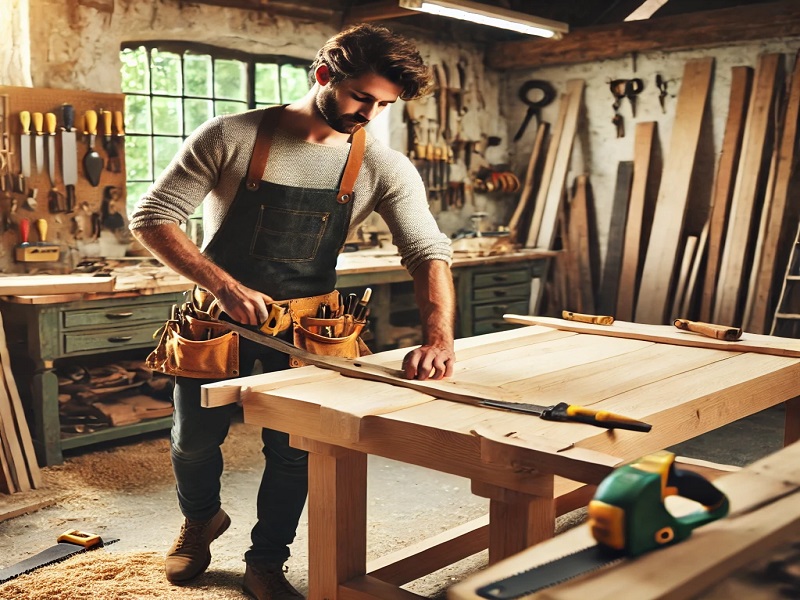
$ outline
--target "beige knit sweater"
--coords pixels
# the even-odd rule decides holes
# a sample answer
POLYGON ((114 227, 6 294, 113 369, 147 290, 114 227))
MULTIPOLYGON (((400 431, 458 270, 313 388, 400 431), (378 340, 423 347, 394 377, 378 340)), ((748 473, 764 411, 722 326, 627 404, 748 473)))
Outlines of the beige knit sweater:
MULTIPOLYGON (((185 223, 203 201, 204 248, 219 227, 246 173, 262 109, 238 114, 216 117, 194 131, 166 169, 137 203, 130 221, 130 228, 135 229, 167 223, 185 223)), ((368 133, 364 160, 356 182, 350 232, 354 232, 362 221, 374 210, 384 219, 406 267, 411 273, 424 261, 434 259, 450 262, 452 256, 449 238, 440 231, 429 209, 423 183, 416 169, 404 155, 383 145, 368 133)), ((279 129, 272 143, 263 179, 280 185, 336 190, 349 152, 349 144, 332 146, 310 143, 283 133, 279 129)))

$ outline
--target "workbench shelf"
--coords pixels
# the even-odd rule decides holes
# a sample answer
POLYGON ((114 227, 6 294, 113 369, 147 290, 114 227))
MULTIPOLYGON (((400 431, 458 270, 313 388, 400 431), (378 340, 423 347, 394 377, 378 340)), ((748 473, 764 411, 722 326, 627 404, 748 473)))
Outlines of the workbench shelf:
POLYGON ((184 298, 183 291, 142 296, 134 294, 113 294, 103 297, 81 297, 59 301, 57 295, 47 302, 44 297, 5 298, 0 304, 14 376, 24 405, 39 463, 44 466, 63 463, 63 450, 77 448, 111 440, 169 428, 172 418, 161 417, 132 424, 105 428, 89 433, 72 434, 62 437, 59 413, 57 367, 75 361, 110 362, 123 356, 144 358, 155 345, 153 334, 169 318, 172 305, 181 303, 184 298))

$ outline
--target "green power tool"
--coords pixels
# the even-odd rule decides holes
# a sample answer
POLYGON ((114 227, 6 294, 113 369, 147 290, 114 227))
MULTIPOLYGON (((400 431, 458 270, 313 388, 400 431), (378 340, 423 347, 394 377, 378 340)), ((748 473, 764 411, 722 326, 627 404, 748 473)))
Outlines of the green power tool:
POLYGON ((674 463, 675 455, 667 450, 645 456, 634 462, 616 469, 600 483, 593 499, 588 506, 588 523, 596 545, 479 588, 476 592, 479 596, 492 600, 512 600, 596 569, 626 557, 633 557, 687 539, 695 528, 726 516, 729 509, 728 498, 707 479, 692 471, 676 469, 674 463), (681 517, 673 516, 665 507, 665 498, 678 495, 702 504, 702 509, 681 517))

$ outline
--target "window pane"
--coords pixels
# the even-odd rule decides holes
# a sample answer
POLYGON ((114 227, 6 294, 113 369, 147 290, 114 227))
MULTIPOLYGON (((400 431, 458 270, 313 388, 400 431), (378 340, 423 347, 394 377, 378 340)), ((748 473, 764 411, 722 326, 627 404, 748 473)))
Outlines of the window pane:
POLYGON ((214 72, 214 90, 217 97, 235 100, 247 100, 246 81, 246 67, 245 63, 235 60, 224 60, 220 59, 215 61, 214 72))
POLYGON ((188 96, 194 96, 211 97, 212 93, 211 85, 212 79, 212 63, 210 55, 197 55, 186 53, 184 57, 185 94, 188 96))
POLYGON ((125 49, 121 51, 120 56, 122 64, 121 74, 122 82, 122 91, 126 93, 136 92, 145 93, 149 93, 149 72, 147 60, 147 51, 143 46, 135 49, 125 49))
POLYGON ((152 92, 173 95, 182 95, 181 60, 179 55, 174 53, 160 51, 154 48, 151 53, 152 87, 152 92))
POLYGON ((150 182, 129 182, 126 184, 127 192, 127 213, 129 216, 132 212, 135 204, 148 189, 150 185, 150 182))
POLYGON ((278 82, 278 65, 274 64, 258 63, 255 66, 255 102, 262 103, 276 104, 280 103, 280 90, 278 82))
POLYGON ((154 155, 154 173, 156 177, 167 167, 182 145, 182 138, 153 137, 154 155))
POLYGON ((202 100, 186 99, 184 102, 184 134, 187 135, 193 131, 203 123, 214 116, 214 110, 213 101, 209 100, 202 100))
POLYGON ((152 97, 152 103, 153 123, 154 133, 159 134, 165 134, 182 135, 182 101, 178 98, 174 98, 152 97))
POLYGON ((281 78, 282 102, 292 102, 301 98, 309 89, 308 78, 308 74, 306 69, 301 68, 290 65, 281 65, 281 78))
POLYGON ((142 180, 153 180, 152 173, 150 151, 150 137, 127 135, 125 138, 125 161, 128 185, 131 181, 142 180))
POLYGON ((248 108, 247 104, 243 102, 223 101, 215 101, 215 111, 216 115, 234 114, 246 111, 248 108))
POLYGON ((146 96, 140 96, 128 95, 125 99, 125 123, 127 132, 132 133, 149 134, 151 131, 151 115, 150 98, 146 96))

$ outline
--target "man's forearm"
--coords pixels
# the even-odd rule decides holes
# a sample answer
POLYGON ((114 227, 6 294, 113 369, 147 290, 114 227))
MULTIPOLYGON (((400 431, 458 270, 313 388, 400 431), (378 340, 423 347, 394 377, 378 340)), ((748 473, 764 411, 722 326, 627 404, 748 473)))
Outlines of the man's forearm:
POLYGON ((454 339, 455 304, 455 295, 451 271, 447 263, 441 260, 429 260, 420 265, 414 272, 413 276, 416 302, 419 308, 423 331, 423 344, 437 346, 452 347, 454 339))
POLYGON ((203 287, 215 293, 221 288, 227 285, 235 284, 235 280, 226 272, 202 255, 198 248, 185 234, 177 224, 163 224, 132 230, 135 237, 162 262, 176 272, 203 287))

